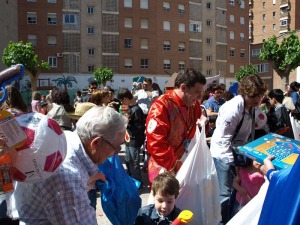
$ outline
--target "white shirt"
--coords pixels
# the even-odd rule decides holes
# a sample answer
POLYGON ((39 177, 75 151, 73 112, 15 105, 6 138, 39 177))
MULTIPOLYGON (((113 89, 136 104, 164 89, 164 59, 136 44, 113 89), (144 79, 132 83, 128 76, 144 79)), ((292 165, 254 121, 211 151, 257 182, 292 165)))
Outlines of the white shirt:
MULTIPOLYGON (((230 163, 233 162, 233 156, 232 151, 230 148, 231 140, 240 121, 242 120, 244 108, 244 101, 242 96, 238 95, 229 101, 225 102, 220 108, 216 122, 216 128, 211 139, 211 145, 210 150, 213 158, 219 159, 226 163, 230 163)), ((246 143, 248 139, 251 134, 252 124, 252 117, 246 108, 243 122, 241 127, 235 139, 246 143)))

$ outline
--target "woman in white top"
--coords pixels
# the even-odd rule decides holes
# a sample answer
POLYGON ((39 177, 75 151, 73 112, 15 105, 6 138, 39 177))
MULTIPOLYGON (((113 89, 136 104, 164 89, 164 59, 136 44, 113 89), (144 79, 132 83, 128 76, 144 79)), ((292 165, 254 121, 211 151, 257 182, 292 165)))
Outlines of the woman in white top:
POLYGON ((214 160, 218 175, 220 191, 220 199, 222 214, 222 221, 225 225, 230 218, 228 204, 233 182, 233 178, 232 169, 234 169, 234 163, 233 154, 230 147, 235 132, 240 122, 242 121, 239 131, 234 139, 246 143, 251 135, 252 125, 252 114, 255 107, 259 106, 264 94, 267 89, 266 86, 259 76, 255 75, 251 75, 244 77, 239 86, 239 95, 235 97, 221 106, 216 122, 216 128, 211 139, 211 146, 210 148, 212 156, 214 160))

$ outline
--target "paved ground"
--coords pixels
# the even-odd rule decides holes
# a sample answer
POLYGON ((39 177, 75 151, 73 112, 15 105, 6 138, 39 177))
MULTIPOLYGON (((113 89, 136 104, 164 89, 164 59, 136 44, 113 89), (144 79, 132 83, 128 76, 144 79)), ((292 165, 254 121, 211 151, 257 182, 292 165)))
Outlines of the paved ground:
MULTIPOLYGON (((149 186, 148 177, 147 173, 142 172, 143 186, 143 188, 138 191, 142 200, 142 205, 146 205, 147 201, 148 201, 149 191, 149 186)), ((99 193, 99 195, 97 199, 97 208, 96 212, 98 225, 111 225, 110 221, 108 219, 102 209, 101 205, 100 194, 102 193, 99 193)), ((121 152, 119 154, 122 160, 124 168, 126 169, 126 167, 124 163, 124 146, 123 144, 121 152)), ((142 155, 141 158, 142 160, 142 155)), ((141 164, 142 166, 142 163, 141 164)))

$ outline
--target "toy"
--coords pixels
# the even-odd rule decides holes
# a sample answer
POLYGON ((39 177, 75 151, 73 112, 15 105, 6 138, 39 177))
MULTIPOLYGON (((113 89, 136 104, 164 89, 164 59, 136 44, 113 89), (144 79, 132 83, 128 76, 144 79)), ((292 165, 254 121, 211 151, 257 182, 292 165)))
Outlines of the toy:
POLYGON ((184 225, 189 223, 193 218, 193 213, 191 211, 187 210, 183 210, 173 222, 172 225, 184 225))
POLYGON ((16 64, 0 72, 0 91, 3 91, 3 95, 1 99, 0 98, 0 103, 3 103, 7 96, 6 89, 5 91, 5 86, 11 84, 12 82, 17 80, 23 77, 24 75, 25 67, 21 64, 16 64))
POLYGON ((40 113, 29 113, 14 117, 27 135, 27 139, 15 147, 15 153, 12 171, 13 175, 12 176, 14 180, 25 182, 34 183, 42 181, 46 179, 52 175, 63 161, 67 152, 67 144, 65 135, 57 123, 57 122, 40 113))

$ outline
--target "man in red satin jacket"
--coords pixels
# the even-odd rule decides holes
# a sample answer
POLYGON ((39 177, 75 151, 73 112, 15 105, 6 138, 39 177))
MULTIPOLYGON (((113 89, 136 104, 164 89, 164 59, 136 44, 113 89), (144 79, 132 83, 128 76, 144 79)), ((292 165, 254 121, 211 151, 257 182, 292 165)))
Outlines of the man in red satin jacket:
POLYGON ((146 124, 147 146, 147 150, 150 155, 148 167, 148 173, 150 184, 161 170, 167 170, 176 174, 182 164, 180 160, 185 151, 190 141, 193 137, 195 133, 197 120, 201 117, 201 110, 199 102, 204 86, 206 83, 206 78, 199 72, 192 69, 186 69, 188 70, 179 72, 175 80, 174 90, 157 98, 153 103, 148 114, 146 124))

